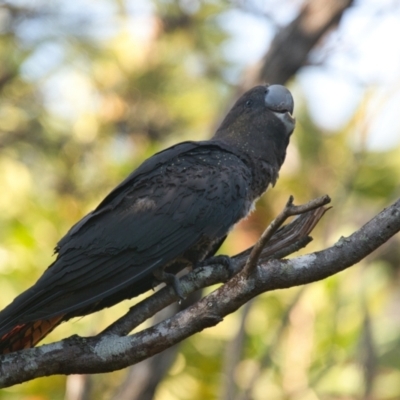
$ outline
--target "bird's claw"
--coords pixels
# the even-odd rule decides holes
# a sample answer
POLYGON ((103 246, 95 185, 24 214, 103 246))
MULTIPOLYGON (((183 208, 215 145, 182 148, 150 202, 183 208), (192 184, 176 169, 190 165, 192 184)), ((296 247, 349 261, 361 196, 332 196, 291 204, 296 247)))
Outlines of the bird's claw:
POLYGON ((215 265, 219 264, 224 266, 226 269, 228 273, 229 278, 231 278, 234 274, 234 270, 233 263, 231 257, 224 255, 217 255, 219 256, 214 256, 201 261, 194 264, 194 269, 200 268, 201 267, 215 265))
POLYGON ((175 274, 165 272, 164 269, 161 268, 153 272, 154 277, 158 280, 157 281, 166 283, 171 285, 175 293, 180 299, 181 300, 185 300, 186 297, 184 295, 182 291, 181 285, 178 278, 177 278, 175 274))

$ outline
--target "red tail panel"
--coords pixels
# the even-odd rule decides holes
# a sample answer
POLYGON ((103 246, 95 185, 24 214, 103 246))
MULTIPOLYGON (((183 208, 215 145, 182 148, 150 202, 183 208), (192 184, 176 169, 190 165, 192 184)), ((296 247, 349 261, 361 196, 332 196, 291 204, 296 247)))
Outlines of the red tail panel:
POLYGON ((62 315, 49 319, 36 321, 15 326, 11 331, 1 337, 0 342, 0 354, 5 354, 27 348, 33 347, 48 334, 58 325, 61 323, 64 315, 62 315))

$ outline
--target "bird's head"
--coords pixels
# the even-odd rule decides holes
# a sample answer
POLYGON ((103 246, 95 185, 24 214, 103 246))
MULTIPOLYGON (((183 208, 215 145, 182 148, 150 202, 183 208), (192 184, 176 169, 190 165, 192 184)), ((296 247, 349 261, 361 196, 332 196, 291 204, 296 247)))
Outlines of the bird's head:
POLYGON ((253 88, 241 96, 229 112, 215 134, 214 139, 221 140, 240 149, 245 152, 250 156, 277 163, 280 167, 284 160, 288 143, 295 126, 295 120, 292 115, 294 107, 293 97, 288 89, 280 85, 268 85, 264 86, 258 86, 253 88))

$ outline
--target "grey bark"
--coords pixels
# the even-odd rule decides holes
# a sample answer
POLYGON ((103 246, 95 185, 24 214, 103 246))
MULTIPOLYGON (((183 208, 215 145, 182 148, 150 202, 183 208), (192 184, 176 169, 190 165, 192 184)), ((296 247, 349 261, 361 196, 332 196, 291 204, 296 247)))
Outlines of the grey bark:
MULTIPOLYGON (((311 283, 340 272, 360 261, 387 241, 400 230, 400 198, 373 218, 358 230, 348 237, 342 237, 332 246, 324 250, 291 259, 270 259, 265 261, 261 258, 256 268, 249 275, 247 270, 240 271, 245 264, 248 255, 242 254, 234 259, 234 269, 239 272, 223 285, 188 308, 154 326, 132 335, 123 336, 124 324, 115 326, 94 337, 84 338, 74 336, 59 342, 1 356, 0 361, 0 387, 6 387, 42 376, 58 374, 78 374, 108 372, 127 367, 161 352, 192 335, 217 324, 227 315, 235 311, 248 301, 263 292, 311 283)), ((221 265, 195 270, 181 279, 182 285, 186 295, 204 286, 228 280, 227 271, 221 265)), ((138 305, 137 310, 145 314, 148 309, 163 308, 175 300, 176 296, 171 288, 166 287, 138 305)))
MULTIPOLYGON (((262 60, 243 77, 243 81, 238 87, 237 92, 238 96, 253 86, 265 82, 285 84, 307 61, 310 53, 327 32, 337 26, 344 12, 353 4, 353 0, 307 0, 302 7, 298 16, 288 25, 279 30, 262 60)), ((135 367, 135 374, 129 372, 123 386, 126 393, 131 393, 126 399, 133 400, 137 399, 137 382, 131 377, 138 373, 147 384, 141 386, 140 393, 144 390, 148 393, 155 393, 155 386, 158 382, 154 380, 154 375, 151 368, 146 364, 139 373, 139 366, 135 367), (147 388, 148 384, 152 386, 147 388)), ((230 383, 233 379, 230 372, 226 371, 226 385, 224 390, 227 394, 233 389, 230 383)), ((152 362, 166 366, 171 357, 170 352, 164 356, 169 359, 164 363, 161 355, 152 362)), ((237 345, 231 354, 235 351, 242 351, 237 345)), ((163 376, 160 372, 159 379, 161 380, 163 376)), ((149 394, 148 399, 153 398, 149 394)), ((181 22, 187 20, 182 18, 181 22)))

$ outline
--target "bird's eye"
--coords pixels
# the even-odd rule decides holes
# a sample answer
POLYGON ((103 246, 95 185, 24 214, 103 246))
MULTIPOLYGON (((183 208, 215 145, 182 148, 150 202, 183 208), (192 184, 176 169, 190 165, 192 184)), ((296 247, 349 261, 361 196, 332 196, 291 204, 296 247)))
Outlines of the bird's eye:
POLYGON ((252 106, 253 102, 252 100, 247 100, 245 104, 246 107, 248 108, 252 106))

